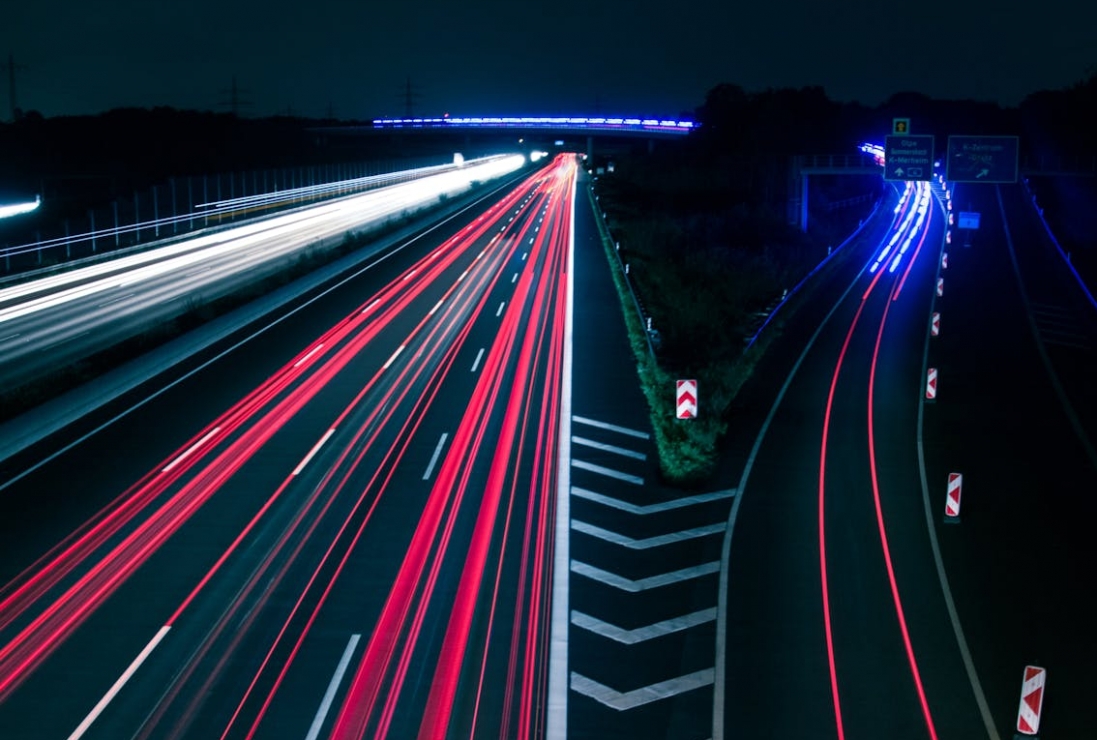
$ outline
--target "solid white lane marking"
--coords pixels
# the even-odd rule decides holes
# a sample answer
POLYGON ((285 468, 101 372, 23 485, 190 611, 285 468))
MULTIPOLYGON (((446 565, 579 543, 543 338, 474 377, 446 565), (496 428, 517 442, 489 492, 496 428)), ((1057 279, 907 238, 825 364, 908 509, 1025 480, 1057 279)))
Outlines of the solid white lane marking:
POLYGON ((305 740, 316 740, 322 727, 339 686, 345 673, 355 649, 360 639, 360 634, 353 634, 350 639, 337 666, 336 670, 329 684, 319 708, 310 727, 305 740))
POLYGON ((336 428, 330 428, 313 447, 304 458, 292 472, 292 475, 296 476, 304 469, 313 457, 326 442, 334 432, 336 428))
POLYGON ((714 621, 718 610, 713 607, 681 616, 633 629, 626 629, 577 611, 572 612, 571 623, 577 626, 617 642, 630 645, 660 637, 714 621))
POLYGON ((610 477, 637 485, 643 485, 643 478, 579 460, 573 459, 571 462, 572 466, 592 472, 610 477))
POLYGON ((736 494, 735 489, 691 496, 675 499, 664 502, 640 506, 578 487, 572 487, 572 495, 633 514, 642 515, 657 513, 732 497, 736 494))
POLYGON ((294 368, 298 367, 305 362, 314 354, 323 348, 324 344, 322 343, 311 350, 303 357, 299 360, 293 365, 294 368))
POLYGON ((545 740, 567 740, 568 665, 568 636, 570 539, 570 467, 566 464, 570 460, 573 332, 574 301, 575 187, 573 183, 570 202, 571 219, 569 231, 566 284, 566 297, 561 384, 561 400, 558 444, 556 504, 554 527, 553 579, 551 612, 547 702, 545 740))
POLYGON ((166 466, 162 470, 162 472, 169 472, 217 433, 221 427, 216 427, 209 432, 166 466))
POLYGON ((383 365, 383 369, 388 369, 405 348, 405 345, 401 345, 393 354, 383 365))
POLYGON ((67 739, 70 740, 77 740, 83 736, 93 723, 120 691, 171 629, 170 625, 163 626, 101 699, 67 739))
POLYGON ((573 519, 572 526, 574 530, 627 548, 636 550, 649 549, 674 543, 721 533, 726 527, 726 522, 719 523, 642 539, 635 539, 588 523, 573 519))
POLYGON ((628 428, 579 416, 572 416, 572 421, 602 429, 612 431, 646 440, 650 438, 650 435, 644 432, 635 430, 628 428))
POLYGON ((571 675, 571 688, 577 692, 589 697, 615 710, 624 711, 659 700, 669 698, 688 691, 712 685, 714 681, 714 669, 708 668, 689 674, 626 692, 620 692, 573 671, 571 675))
POLYGON ((618 575, 578 561, 572 561, 571 571, 613 587, 632 593, 636 593, 708 575, 719 572, 720 563, 716 561, 636 580, 628 579, 618 575))
POLYGON ((484 354, 484 348, 480 348, 470 371, 475 373, 484 354))
POLYGON ((640 460, 646 460, 646 454, 632 450, 603 443, 598 442, 581 437, 573 436, 572 441, 576 444, 589 447, 640 460))
POLYGON ((448 435, 448 433, 442 433, 427 467, 422 478, 424 480, 428 480, 438 459, 448 435))
POLYGON ((505 302, 500 303, 500 304, 496 314, 496 317, 500 316, 504 308, 505 304, 505 302))

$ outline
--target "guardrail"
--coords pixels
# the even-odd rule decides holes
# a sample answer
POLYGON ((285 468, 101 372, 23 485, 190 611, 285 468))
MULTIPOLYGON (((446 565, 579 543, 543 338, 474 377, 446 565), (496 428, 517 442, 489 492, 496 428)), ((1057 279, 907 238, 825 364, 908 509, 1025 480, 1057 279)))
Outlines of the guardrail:
POLYGON ((651 317, 646 315, 642 307, 642 303, 636 293, 629 275, 629 268, 627 263, 623 262, 620 255, 620 243, 614 239, 605 220, 605 214, 599 206, 592 185, 588 184, 587 190, 595 216, 600 235, 614 245, 614 252, 620 272, 632 298, 640 323, 643 328, 650 355, 654 358, 655 352, 651 337, 653 330, 651 326, 651 317))

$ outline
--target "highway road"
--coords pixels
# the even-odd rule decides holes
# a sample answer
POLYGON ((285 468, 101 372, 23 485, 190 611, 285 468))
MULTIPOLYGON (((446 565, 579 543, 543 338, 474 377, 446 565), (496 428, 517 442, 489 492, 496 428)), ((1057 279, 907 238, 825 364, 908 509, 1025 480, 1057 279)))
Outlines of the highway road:
POLYGON ((818 293, 747 390, 739 418, 760 436, 738 434, 736 454, 745 466, 727 552, 727 586, 724 593, 726 653, 714 737, 917 738, 1013 738, 1026 664, 1047 668, 1046 698, 1041 737, 1089 737, 1097 730, 1086 702, 1094 687, 1095 644, 1076 598, 1096 581, 1085 527, 1094 515, 1097 465, 1092 453, 1097 334, 1077 288, 1048 244, 1020 186, 958 185, 952 204, 983 213, 970 247, 957 229, 945 240, 947 213, 941 187, 928 204, 926 224, 894 273, 871 270, 889 236, 850 264, 850 274, 818 293), (962 473, 961 517, 945 524, 946 482, 951 472, 962 473), (930 367, 937 371, 936 399, 925 401, 930 367), (932 313, 939 313, 939 335, 931 332, 932 313))
POLYGON ((0 736, 7 738, 346 737, 533 736, 544 728, 566 300, 566 274, 576 162, 564 155, 442 241, 383 260, 326 297, 285 313, 275 329, 238 335, 119 399, 79 424, 4 462, 0 515, 0 736))
POLYGON ((427 177, 211 233, 0 289, 0 383, 7 388, 18 386, 58 366, 66 365, 173 318, 275 274, 310 247, 330 247, 352 232, 467 191, 472 180, 489 181, 520 168, 525 159, 517 156, 491 158, 427 177))

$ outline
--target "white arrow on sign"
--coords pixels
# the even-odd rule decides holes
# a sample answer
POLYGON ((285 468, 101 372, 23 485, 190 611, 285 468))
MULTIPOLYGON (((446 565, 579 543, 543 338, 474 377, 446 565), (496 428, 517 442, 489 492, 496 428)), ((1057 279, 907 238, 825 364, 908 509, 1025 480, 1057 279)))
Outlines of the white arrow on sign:
POLYGON ((903 176, 904 172, 903 168, 900 167, 896 169, 894 174, 899 177, 903 176))

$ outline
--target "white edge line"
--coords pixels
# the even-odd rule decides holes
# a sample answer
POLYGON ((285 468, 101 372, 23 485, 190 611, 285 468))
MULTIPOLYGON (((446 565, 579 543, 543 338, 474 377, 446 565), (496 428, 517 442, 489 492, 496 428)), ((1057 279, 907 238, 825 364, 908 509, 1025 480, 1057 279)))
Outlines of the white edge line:
POLYGON ((441 452, 448 435, 448 433, 442 433, 431 458, 427 467, 423 475, 422 480, 427 480, 429 479, 441 452))
POLYGON ((388 369, 401 353, 405 349, 405 345, 400 345, 397 349, 387 361, 383 364, 383 369, 388 369))
POLYGON ((134 660, 69 737, 68 740, 77 740, 83 736, 90 727, 140 667, 171 629, 171 625, 164 625, 134 660))
POLYGON ((163 473, 169 472, 219 431, 221 427, 216 427, 205 435, 184 452, 162 469, 163 473))
POLYGON ((323 436, 312 448, 305 457, 292 472, 292 475, 296 476, 304 469, 313 457, 326 442, 334 432, 336 428, 332 427, 323 436))
POLYGON ((554 542, 553 588, 550 635, 547 710, 545 740, 567 740, 567 710, 569 685, 568 666, 569 595, 568 588, 570 576, 570 462, 573 322, 574 307, 575 191, 576 178, 573 182, 571 197, 571 215, 568 254, 566 300, 561 391, 561 406, 554 542))
POLYGON ((354 651, 360 639, 361 634, 353 634, 350 639, 344 651, 315 716, 305 740, 314 740, 318 737, 336 693, 348 666, 354 651))
POLYGON ((728 593, 728 572, 731 542, 739 508, 743 498, 747 481, 753 465, 769 427, 793 380, 807 355, 834 314, 860 280, 868 266, 867 261, 821 322, 804 348, 785 381, 762 425, 746 463, 737 489, 738 493, 731 508, 722 545, 719 576, 713 711, 713 740, 724 740, 724 703, 726 672, 726 644, 728 593))

